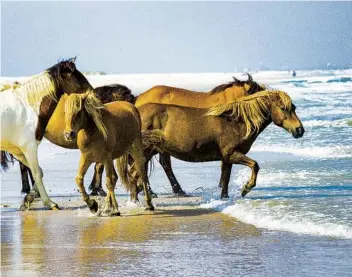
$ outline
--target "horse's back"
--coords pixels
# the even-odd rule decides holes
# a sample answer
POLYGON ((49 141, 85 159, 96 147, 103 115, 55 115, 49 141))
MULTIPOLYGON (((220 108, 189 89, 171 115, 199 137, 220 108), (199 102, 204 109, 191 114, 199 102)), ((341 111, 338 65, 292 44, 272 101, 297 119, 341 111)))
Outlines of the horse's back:
POLYGON ((136 107, 139 107, 145 104, 150 103, 169 104, 173 104, 191 107, 202 107, 207 104, 206 100, 210 95, 207 93, 201 92, 197 92, 189 90, 168 86, 156 86, 139 95, 135 103, 136 107))

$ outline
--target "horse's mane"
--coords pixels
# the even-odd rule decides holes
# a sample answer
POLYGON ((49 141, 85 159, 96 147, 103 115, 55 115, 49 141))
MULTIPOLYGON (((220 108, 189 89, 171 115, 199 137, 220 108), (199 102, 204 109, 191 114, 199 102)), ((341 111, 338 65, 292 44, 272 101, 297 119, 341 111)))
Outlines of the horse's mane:
POLYGON ((13 88, 13 92, 19 95, 22 101, 23 101, 31 107, 39 114, 39 109, 41 102, 44 97, 48 97, 57 101, 56 94, 56 87, 55 83, 52 78, 48 72, 43 72, 34 76, 16 88, 13 88))
POLYGON ((268 104, 270 100, 273 100, 274 96, 277 100, 281 101, 286 110, 292 110, 292 103, 291 99, 286 92, 281 91, 277 90, 271 90, 269 91, 262 91, 255 94, 242 97, 238 99, 232 103, 219 105, 215 107, 208 109, 207 115, 216 116, 220 116, 226 113, 226 116, 230 116, 236 119, 241 118, 245 124, 246 128, 246 133, 244 139, 247 138, 252 134, 258 131, 260 127, 267 117, 267 112, 268 114, 270 108, 268 104))
POLYGON ((135 98, 135 96, 134 96, 129 88, 123 85, 119 84, 111 84, 109 85, 102 86, 94 89, 96 97, 103 103, 106 103, 114 101, 126 101, 133 102, 135 98))
POLYGON ((102 119, 102 112, 105 108, 104 104, 95 96, 94 91, 90 91, 84 94, 71 94, 66 101, 65 108, 66 116, 70 117, 74 114, 78 113, 81 109, 84 108, 86 112, 90 115, 94 122, 96 126, 103 136, 106 141, 107 137, 107 130, 105 125, 102 119), (82 108, 82 101, 84 106, 82 108))
POLYGON ((57 89, 59 85, 63 80, 61 75, 66 72, 68 73, 76 70, 75 63, 74 64, 75 58, 67 60, 64 60, 49 68, 45 71, 39 74, 34 76, 16 88, 14 86, 13 89, 14 93, 18 94, 22 100, 36 111, 38 114, 41 102, 44 97, 48 97, 54 101, 58 101, 56 94, 57 89))
POLYGON ((248 73, 247 72, 248 78, 248 80, 244 81, 240 80, 235 77, 233 77, 233 81, 223 84, 219 85, 215 87, 209 92, 211 95, 219 93, 225 90, 234 86, 243 87, 247 84, 250 88, 247 93, 250 95, 260 91, 266 90, 264 85, 260 85, 256 82, 253 80, 252 76, 248 73))

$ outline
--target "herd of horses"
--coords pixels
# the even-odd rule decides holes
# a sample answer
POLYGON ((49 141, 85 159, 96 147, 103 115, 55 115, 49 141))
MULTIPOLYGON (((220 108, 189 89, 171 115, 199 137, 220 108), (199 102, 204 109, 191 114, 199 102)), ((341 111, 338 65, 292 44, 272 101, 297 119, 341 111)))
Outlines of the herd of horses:
POLYGON ((295 112, 295 106, 287 93, 259 84, 248 74, 248 80, 244 81, 236 79, 228 83, 219 85, 209 92, 198 92, 167 86, 156 86, 137 96, 133 95, 127 87, 117 84, 94 88, 76 67, 74 58, 60 62, 23 83, 10 86, 0 93, 1 119, 1 164, 3 169, 8 168, 8 163, 13 162, 13 155, 21 164, 22 192, 26 193, 21 209, 29 209, 31 203, 38 194, 46 207, 53 209, 59 209, 58 205, 50 199, 44 188, 42 178, 43 174, 38 161, 38 146, 44 137, 54 144, 71 149, 79 149, 81 154, 76 182, 84 200, 92 212, 105 216, 115 216, 120 214, 114 192, 118 176, 131 195, 131 199, 137 201, 139 192, 143 189, 147 210, 154 210, 151 195, 155 196, 150 186, 147 172, 149 163, 154 155, 159 155, 159 161, 169 180, 174 193, 180 196, 186 195, 172 171, 171 156, 183 161, 194 162, 221 161, 221 175, 219 184, 222 198, 228 197, 228 186, 233 164, 247 165, 252 171, 250 179, 242 188, 242 196, 247 195, 255 185, 259 168, 258 163, 246 155, 259 134, 272 122, 291 133, 294 138, 301 138, 305 132, 303 126, 295 112), (89 187, 92 195, 105 196, 105 207, 99 211, 97 202, 87 193, 83 182, 85 174, 92 163, 96 163, 93 179, 89 187), (107 194, 102 187, 102 175, 105 168, 106 174, 106 182, 107 194), (34 188, 30 189, 28 175, 34 188), (115 172, 114 160, 118 174, 115 172))

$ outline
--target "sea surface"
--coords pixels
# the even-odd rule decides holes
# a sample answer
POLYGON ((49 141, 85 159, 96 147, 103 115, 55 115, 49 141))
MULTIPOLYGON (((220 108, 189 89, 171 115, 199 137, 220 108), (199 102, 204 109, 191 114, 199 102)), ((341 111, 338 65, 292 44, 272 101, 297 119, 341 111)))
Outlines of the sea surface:
MULTIPOLYGON (((284 130, 272 124, 258 138, 248 155, 259 163, 260 169, 256 187, 244 198, 240 198, 240 190, 249 178, 250 170, 242 166, 234 166, 230 184, 230 198, 226 201, 219 200, 220 190, 217 185, 220 177, 220 162, 200 163, 186 163, 173 159, 174 172, 183 188, 189 195, 202 197, 200 201, 189 203, 193 208, 202 211, 194 217, 200 221, 190 222, 189 217, 184 216, 186 232, 177 233, 177 237, 165 235, 158 236, 154 234, 151 240, 144 241, 147 251, 132 249, 137 252, 142 251, 144 256, 140 261, 143 267, 138 267, 138 260, 128 260, 135 269, 130 272, 151 273, 158 275, 154 269, 164 267, 164 274, 171 274, 173 264, 170 259, 172 255, 180 276, 208 276, 193 270, 198 266, 220 276, 226 276, 230 274, 260 276, 333 276, 351 276, 352 244, 352 70, 321 70, 317 71, 298 71, 294 79, 286 71, 253 72, 254 79, 271 87, 288 92, 297 108, 296 112, 306 131, 303 138, 295 139, 284 130), (252 227, 256 230, 241 237, 237 228, 217 229, 212 225, 230 221, 242 224, 246 230, 252 227), (251 271, 245 265, 246 258, 240 254, 248 255, 248 261, 255 270, 251 271), (235 244, 243 250, 237 252, 235 244), (258 259, 249 259, 256 254, 258 259)), ((242 78, 241 74, 210 73, 206 74, 162 74, 89 76, 89 81, 95 86, 116 82, 126 85, 137 95, 156 84, 165 84, 204 91, 230 80, 232 75, 242 78)), ((44 141, 40 147, 39 159, 44 171, 44 180, 48 193, 57 197, 77 195, 74 179, 78 166, 79 151, 63 149, 44 141)), ((1 172, 1 205, 7 204, 10 208, 2 208, 2 232, 8 232, 3 227, 7 217, 14 226, 25 217, 17 209, 21 201, 19 168, 16 164, 6 173, 1 172)), ((160 166, 155 162, 156 167, 151 177, 152 189, 161 195, 171 193, 171 188, 160 166)), ((187 201, 160 204, 159 208, 188 206, 187 201)), ((126 193, 119 185, 115 193, 128 200, 126 193)), ((173 224, 181 224, 183 215, 181 211, 173 224)), ((11 78, 0 77, 0 84, 15 80, 11 78)), ((91 168, 85 180, 88 184, 92 173, 91 168)), ((90 228, 90 224, 82 223, 83 228, 90 228)), ((15 236, 23 237, 20 231, 15 236)), ((16 247, 21 247, 21 243, 17 242, 16 247)), ((152 232, 158 232, 159 227, 152 232)))

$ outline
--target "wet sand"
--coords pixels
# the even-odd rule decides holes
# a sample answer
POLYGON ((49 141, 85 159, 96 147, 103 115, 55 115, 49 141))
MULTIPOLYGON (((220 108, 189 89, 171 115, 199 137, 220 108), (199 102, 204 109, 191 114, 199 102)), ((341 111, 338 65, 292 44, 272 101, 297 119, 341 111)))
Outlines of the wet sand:
MULTIPOLYGON (((93 216, 78 197, 59 197, 54 199, 65 209, 61 211, 50 211, 43 209, 40 202, 35 203, 32 211, 20 212, 14 207, 1 208, 1 276, 147 276, 236 276, 240 275, 263 276, 312 276, 316 273, 325 273, 333 268, 320 261, 317 255, 321 251, 321 247, 325 248, 325 253, 320 256, 330 255, 330 261, 338 260, 338 253, 330 253, 324 244, 329 239, 294 235, 289 233, 271 232, 258 229, 252 225, 245 224, 223 214, 207 209, 201 209, 197 204, 199 199, 195 197, 181 199, 167 198, 160 198, 154 201, 157 207, 155 212, 147 212, 141 207, 121 206, 122 217, 106 218, 93 216), (312 261, 315 271, 311 271, 312 261)), ((332 241, 336 245, 344 241, 332 241)), ((118 202, 123 203, 121 197, 118 202)))

